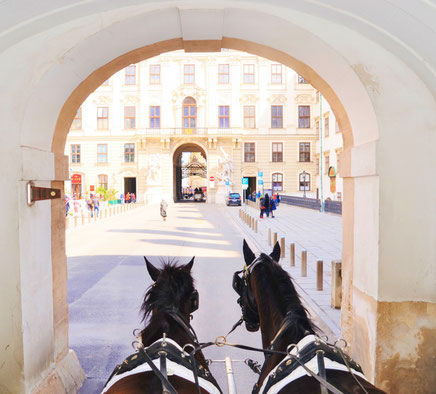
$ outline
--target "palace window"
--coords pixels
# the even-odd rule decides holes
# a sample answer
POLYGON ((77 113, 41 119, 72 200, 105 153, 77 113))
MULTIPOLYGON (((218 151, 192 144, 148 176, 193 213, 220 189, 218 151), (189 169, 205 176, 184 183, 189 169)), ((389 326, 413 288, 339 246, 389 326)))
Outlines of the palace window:
POLYGON ((102 175, 98 175, 98 183, 99 187, 100 187, 107 190, 108 188, 108 176, 106 175, 100 174, 102 175))
POLYGON ((108 128, 108 107, 98 107, 97 110, 97 129, 102 130, 107 130, 108 128))
POLYGON ((194 129, 196 126, 196 113, 197 115, 196 106, 196 102, 194 98, 190 97, 186 97, 183 101, 183 128, 188 129, 194 129))
POLYGON ((79 108, 72 123, 71 129, 74 130, 81 130, 82 128, 82 107, 79 107, 79 108))
POLYGON ((150 106, 150 128, 160 128, 160 106, 150 106))
POLYGON ((301 128, 310 128, 310 106, 298 106, 298 127, 301 128))
POLYGON ((81 145, 79 144, 72 144, 71 147, 71 153, 70 155, 71 159, 71 163, 72 163, 76 164, 81 163, 81 145))
POLYGON ((150 79, 150 84, 159 84, 161 83, 160 76, 160 65, 150 65, 149 71, 150 79))
POLYGON ((244 161, 247 162, 255 162, 255 143, 244 143, 244 161))
POLYGON ((329 135, 329 118, 328 116, 324 118, 324 123, 325 133, 325 137, 328 137, 329 135))
POLYGON ((305 172, 299 174, 299 190, 302 191, 310 191, 310 174, 309 174, 305 172))
POLYGON ((230 80, 229 79, 229 65, 227 64, 219 64, 218 67, 218 83, 221 84, 229 84, 230 80))
POLYGON ((229 106, 219 106, 219 128, 228 128, 230 127, 230 123, 229 106))
POLYGON ((299 161, 302 162, 310 162, 310 143, 308 142, 300 142, 299 145, 299 161))
POLYGON ((124 162, 128 163, 130 162, 134 162, 135 160, 135 144, 133 143, 126 143, 128 144, 124 144, 124 162))
POLYGON ((283 106, 271 106, 271 128, 283 128, 283 106))
POLYGON ((272 192, 274 193, 276 192, 283 191, 283 174, 279 173, 276 173, 272 174, 272 192))
POLYGON ((252 64, 244 64, 243 67, 244 72, 243 83, 246 84, 254 84, 255 82, 255 66, 252 64))
POLYGON ((255 106, 244 106, 244 128, 249 129, 251 129, 255 128, 255 106))
POLYGON ((130 65, 125 68, 125 85, 136 85, 136 65, 130 65))
POLYGON ((272 64, 271 67, 271 83, 274 84, 282 84, 282 65, 280 64, 272 64))
POLYGON ((184 83, 187 84, 194 84, 195 82, 195 65, 191 64, 188 64, 184 65, 184 83))
POLYGON ((324 174, 327 175, 329 170, 330 164, 330 157, 327 153, 325 156, 325 165, 324 174))
POLYGON ((273 142, 272 145, 272 162, 283 162, 283 143, 279 142, 273 142))
POLYGON ((134 106, 125 106, 124 109, 124 128, 127 129, 134 129, 136 126, 136 107, 134 106))
POLYGON ((97 163, 107 163, 108 161, 108 148, 107 144, 98 144, 97 147, 97 163))

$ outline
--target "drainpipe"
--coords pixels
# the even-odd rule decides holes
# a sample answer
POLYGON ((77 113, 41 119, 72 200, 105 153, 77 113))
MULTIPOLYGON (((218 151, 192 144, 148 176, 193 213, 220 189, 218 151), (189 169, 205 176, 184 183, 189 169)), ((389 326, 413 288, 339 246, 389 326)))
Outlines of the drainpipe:
POLYGON ((323 155, 323 147, 322 143, 323 139, 323 129, 322 125, 323 123, 322 102, 322 95, 323 94, 319 93, 320 109, 320 122, 319 120, 320 128, 319 126, 320 133, 319 137, 320 141, 320 190, 321 210, 321 212, 324 212, 324 207, 323 188, 323 160, 324 162, 323 155))

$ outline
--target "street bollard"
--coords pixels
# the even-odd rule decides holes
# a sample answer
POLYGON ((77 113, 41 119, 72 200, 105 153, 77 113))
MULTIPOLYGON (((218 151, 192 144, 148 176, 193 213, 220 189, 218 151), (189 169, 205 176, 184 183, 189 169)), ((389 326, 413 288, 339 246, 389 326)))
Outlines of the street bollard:
POLYGON ((255 228, 254 229, 255 233, 258 233, 258 220, 256 219, 254 224, 255 228))
POLYGON ((290 266, 295 266, 295 245, 294 243, 290 243, 290 266))
POLYGON ((82 211, 81 220, 82 225, 86 224, 85 223, 85 215, 83 213, 82 211))
POLYGON ((302 250, 301 255, 301 275, 302 277, 306 277, 307 275, 307 252, 306 250, 302 250))
POLYGON ((74 227, 77 227, 78 223, 78 216, 75 215, 74 218, 74 227))
POLYGON ((281 237, 280 240, 281 256, 279 257, 284 258, 285 258, 285 237, 281 237))
POLYGON ((277 232, 274 232, 273 235, 272 246, 274 247, 276 245, 278 237, 277 232))
POLYGON ((255 220, 254 217, 251 217, 251 221, 250 226, 253 231, 255 226, 254 224, 255 220))
POLYGON ((69 218, 70 217, 66 216, 65 227, 66 230, 70 229, 69 228, 69 218))
POLYGON ((91 215, 89 211, 88 212, 88 225, 90 223, 92 218, 91 219, 91 215))
POLYGON ((104 208, 100 213, 100 218, 102 221, 105 217, 106 215, 106 211, 104 208))
POLYGON ((317 278, 317 282, 316 288, 318 291, 322 291, 323 289, 323 262, 322 260, 318 260, 317 263, 317 272, 316 270, 317 278))
POLYGON ((331 293, 331 306, 337 309, 341 308, 342 290, 342 284, 341 265, 341 261, 332 261, 332 270, 331 293))
POLYGON ((268 236, 267 241, 268 239, 268 243, 271 247, 271 230, 272 229, 268 228, 268 236))
POLYGON ((239 218, 241 218, 241 212, 242 212, 240 208, 239 210, 239 218))

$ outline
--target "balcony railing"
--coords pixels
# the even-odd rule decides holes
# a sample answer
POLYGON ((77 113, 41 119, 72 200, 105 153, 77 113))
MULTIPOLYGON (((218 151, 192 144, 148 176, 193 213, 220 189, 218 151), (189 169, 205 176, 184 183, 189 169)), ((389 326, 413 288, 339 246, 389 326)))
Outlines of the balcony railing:
POLYGON ((240 134, 242 130, 239 128, 206 128, 199 127, 195 128, 155 128, 137 129, 135 134, 142 135, 221 135, 226 134, 224 135, 240 134))

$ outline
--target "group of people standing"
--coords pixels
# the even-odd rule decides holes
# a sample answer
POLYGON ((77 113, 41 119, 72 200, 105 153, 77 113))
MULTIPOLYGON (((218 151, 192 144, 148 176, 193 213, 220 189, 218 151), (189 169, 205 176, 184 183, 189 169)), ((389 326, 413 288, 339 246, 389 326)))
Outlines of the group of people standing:
POLYGON ((65 212, 67 217, 69 213, 74 216, 79 216, 83 214, 87 211, 90 212, 92 218, 95 213, 98 218, 100 210, 100 196, 97 194, 90 194, 90 196, 85 199, 85 198, 81 196, 73 195, 72 200, 69 196, 65 195, 65 212))
POLYGON ((132 192, 132 193, 127 192, 125 196, 122 194, 120 195, 121 203, 136 203, 136 197, 135 193, 132 192))
POLYGON ((265 196, 260 196, 259 204, 260 212, 260 218, 264 218, 264 213, 268 218, 271 212, 271 217, 274 218, 274 211, 276 211, 278 206, 280 202, 280 197, 277 192, 277 194, 273 194, 271 197, 266 192, 265 196))

